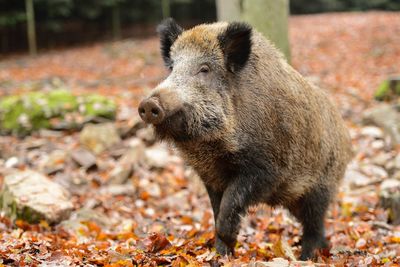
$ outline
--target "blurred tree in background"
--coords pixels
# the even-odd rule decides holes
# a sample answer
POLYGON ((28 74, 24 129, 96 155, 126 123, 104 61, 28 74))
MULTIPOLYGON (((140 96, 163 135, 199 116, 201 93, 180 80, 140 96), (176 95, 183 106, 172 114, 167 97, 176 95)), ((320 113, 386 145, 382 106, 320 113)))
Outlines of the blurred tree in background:
MULTIPOLYGON (((15 51, 27 50, 28 46, 27 22, 29 17, 26 3, 32 3, 34 10, 34 19, 37 44, 40 49, 48 49, 53 47, 80 44, 100 40, 118 39, 124 37, 141 36, 155 33, 154 27, 163 17, 172 16, 185 26, 190 26, 198 23, 216 20, 216 5, 215 0, 24 0, 0 0, 0 53, 15 51)), ((386 10, 400 10, 400 0, 290 0, 290 10, 292 14, 299 14, 338 11, 360 11, 373 9, 386 10)))
MULTIPOLYGON (((56 46, 78 44, 96 40, 113 39, 118 39, 122 37, 141 36, 155 34, 155 24, 161 21, 163 17, 168 16, 174 17, 185 25, 193 25, 201 22, 214 21, 216 17, 215 0, 204 0, 200 1, 188 0, 26 0, 33 2, 35 17, 36 31, 38 47, 42 49, 51 48, 56 46)), ((0 0, 0 53, 27 49, 27 17, 25 1, 21 0, 0 0)))
POLYGON ((326 12, 349 11, 356 11, 377 10, 381 10, 396 11, 400 10, 400 0, 290 0, 290 9, 292 14, 300 14, 317 13, 326 12))
POLYGON ((285 56, 290 62, 290 51, 288 33, 289 0, 217 0, 217 9, 218 19, 221 21, 235 21, 242 20, 247 22, 250 24, 275 44, 277 48, 281 50, 285 56))

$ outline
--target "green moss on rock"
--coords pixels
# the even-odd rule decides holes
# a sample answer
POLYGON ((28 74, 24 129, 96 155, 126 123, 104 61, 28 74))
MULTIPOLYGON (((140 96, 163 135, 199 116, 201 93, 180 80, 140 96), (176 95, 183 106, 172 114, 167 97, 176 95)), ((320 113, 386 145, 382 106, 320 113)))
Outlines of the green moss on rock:
POLYGON ((389 101, 394 99, 395 98, 400 96, 400 78, 392 78, 387 80, 386 80, 380 84, 374 95, 375 99, 381 101, 389 101))
POLYGON ((106 97, 94 94, 83 95, 78 97, 73 95, 70 91, 62 89, 50 91, 49 93, 39 92, 31 92, 24 95, 15 95, 7 96, 0 100, 0 134, 9 133, 20 135, 24 135, 36 130, 43 128, 51 128, 50 119, 57 118, 63 120, 67 114, 74 114, 82 117, 102 117, 110 119, 114 119, 116 112, 116 106, 114 102, 106 97))
POLYGON ((98 95, 92 94, 94 95, 87 95, 82 97, 81 100, 82 104, 80 106, 80 112, 86 116, 93 117, 102 117, 110 119, 114 119, 115 118, 115 114, 116 106, 114 102, 104 96, 98 95))

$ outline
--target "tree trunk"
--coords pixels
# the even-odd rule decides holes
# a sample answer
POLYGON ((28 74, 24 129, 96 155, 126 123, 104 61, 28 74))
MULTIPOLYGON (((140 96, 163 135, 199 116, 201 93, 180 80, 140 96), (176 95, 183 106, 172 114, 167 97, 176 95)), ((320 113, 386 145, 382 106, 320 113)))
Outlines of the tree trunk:
POLYGON ((119 40, 121 37, 121 26, 120 9, 119 4, 117 1, 114 6, 112 8, 112 27, 113 39, 115 40, 119 40))
POLYGON ((289 0, 217 0, 217 9, 218 19, 221 21, 245 21, 249 23, 275 44, 277 48, 281 50, 288 60, 290 60, 290 50, 288 36, 288 26, 289 4, 289 0))
POLYGON ((170 0, 161 0, 162 8, 162 15, 164 19, 170 17, 171 17, 170 6, 170 0))
POLYGON ((26 9, 27 27, 27 33, 29 49, 29 52, 31 56, 35 56, 37 53, 36 39, 35 24, 35 18, 34 11, 33 0, 25 0, 26 9))

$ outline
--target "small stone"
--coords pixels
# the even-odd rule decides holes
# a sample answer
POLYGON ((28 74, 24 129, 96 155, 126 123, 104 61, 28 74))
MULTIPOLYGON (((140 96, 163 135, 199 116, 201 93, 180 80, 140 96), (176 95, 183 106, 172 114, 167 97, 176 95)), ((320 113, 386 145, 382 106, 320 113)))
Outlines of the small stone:
POLYGON ((39 169, 43 172, 48 175, 53 174, 57 172, 62 170, 64 167, 65 162, 68 156, 66 152, 63 150, 55 150, 44 156, 44 157, 39 164, 39 169))
POLYGON ((83 145, 96 154, 99 154, 107 149, 120 142, 121 140, 117 130, 113 123, 103 123, 99 124, 89 124, 85 125, 85 126, 80 134, 80 141, 83 145))
POLYGON ((370 147, 371 145, 371 148, 376 149, 376 150, 381 149, 385 147, 385 142, 382 140, 375 140, 371 143, 370 147))
POLYGON ((127 150, 125 152, 115 167, 111 170, 109 179, 108 184, 123 184, 128 180, 131 175, 136 164, 141 161, 145 148, 143 143, 137 138, 138 142, 133 146, 132 146, 127 150))
POLYGON ((380 188, 380 192, 379 194, 380 200, 380 204, 381 206, 389 211, 389 223, 392 223, 396 225, 400 224, 400 180, 391 179, 387 179, 381 184, 380 188))
POLYGON ((136 132, 136 136, 142 140, 149 146, 153 145, 156 141, 156 138, 153 127, 149 127, 151 126, 144 128, 140 129, 136 132))
POLYGON ((395 168, 400 170, 400 154, 399 154, 395 157, 394 162, 394 166, 395 168))
POLYGON ((392 176, 393 179, 400 180, 400 170, 399 170, 395 172, 392 176))
POLYGON ((125 124, 121 127, 119 129, 120 136, 124 139, 131 137, 136 135, 137 131, 145 127, 145 123, 143 121, 139 116, 136 116, 131 119, 125 124))
POLYGON ((160 197, 161 195, 161 190, 160 186, 156 183, 149 183, 146 187, 147 192, 153 197, 160 197))
POLYGON ((390 154, 386 153, 381 153, 376 156, 372 158, 372 163, 373 163, 379 166, 384 167, 389 162, 392 157, 390 154))
POLYGON ((283 258, 273 258, 272 261, 268 262, 262 262, 263 266, 268 267, 289 267, 289 261, 283 258))
POLYGON ((8 168, 12 168, 17 166, 19 162, 19 159, 16 157, 12 157, 8 159, 7 160, 5 163, 5 167, 8 168))
POLYGON ((69 219, 61 223, 60 226, 61 227, 67 231, 73 234, 80 236, 79 233, 80 229, 85 228, 84 222, 90 221, 95 223, 102 228, 106 228, 110 226, 112 222, 109 217, 102 213, 98 211, 90 209, 84 208, 82 208, 71 215, 69 219))
POLYGON ((363 173, 371 177, 382 179, 384 179, 388 177, 388 175, 387 171, 383 168, 382 167, 371 164, 366 164, 368 165, 364 165, 360 168, 363 173))
POLYGON ((9 175, 5 176, 2 188, 0 194, 1 209, 12 219, 22 219, 34 224, 44 219, 50 223, 57 223, 68 217, 73 207, 72 203, 69 199, 69 193, 61 186, 39 173, 29 170, 24 171, 17 171, 9 175))
POLYGON ((163 168, 168 164, 169 160, 169 154, 165 146, 157 145, 152 147, 145 150, 145 162, 151 167, 159 168, 163 168))
POLYGON ((368 136, 373 137, 371 138, 379 139, 383 138, 383 132, 380 128, 373 126, 366 126, 361 129, 361 135, 368 136))
POLYGON ((390 137, 392 146, 400 144, 400 112, 397 111, 395 106, 387 104, 383 104, 379 106, 370 110, 364 112, 363 117, 363 124, 374 125, 383 129, 384 133, 390 137))
POLYGON ((100 194, 108 194, 113 196, 120 195, 132 195, 135 193, 135 189, 133 185, 131 183, 127 183, 129 184, 117 185, 115 184, 102 187, 100 191, 100 194))
POLYGON ((357 171, 353 170, 349 170, 345 173, 344 180, 344 181, 350 185, 350 188, 354 188, 361 187, 368 185, 370 183, 371 179, 367 176, 357 171))
POLYGON ((365 248, 367 243, 365 239, 363 238, 361 238, 357 240, 356 245, 355 243, 356 248, 361 249, 365 248))
POLYGON ((108 181, 109 184, 123 184, 127 182, 132 173, 132 166, 128 165, 124 166, 120 165, 115 166, 110 172, 110 177, 108 181))
POLYGON ((85 149, 80 149, 72 151, 71 156, 72 159, 81 166, 85 168, 86 169, 88 169, 96 165, 96 157, 89 151, 85 149))

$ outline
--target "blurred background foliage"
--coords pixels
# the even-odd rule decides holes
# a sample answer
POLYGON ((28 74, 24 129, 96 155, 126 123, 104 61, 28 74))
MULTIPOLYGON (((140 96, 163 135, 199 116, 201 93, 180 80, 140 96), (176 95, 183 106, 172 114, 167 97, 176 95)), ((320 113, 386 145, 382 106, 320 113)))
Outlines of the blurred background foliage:
MULTIPOLYGON (((27 1, 33 1, 35 16, 36 39, 40 49, 50 49, 54 47, 67 46, 101 40, 116 39, 133 36, 137 37, 155 34, 154 25, 164 17, 171 16, 177 19, 183 25, 190 26, 198 23, 216 20, 216 5, 214 0, 73 0, 0 0, 0 53, 19 51, 26 51, 28 46, 26 28, 27 19, 25 7, 27 1)), ((301 14, 340 11, 391 10, 400 10, 400 0, 290 0, 290 10, 292 14, 301 14)))

